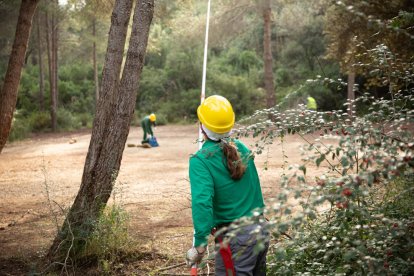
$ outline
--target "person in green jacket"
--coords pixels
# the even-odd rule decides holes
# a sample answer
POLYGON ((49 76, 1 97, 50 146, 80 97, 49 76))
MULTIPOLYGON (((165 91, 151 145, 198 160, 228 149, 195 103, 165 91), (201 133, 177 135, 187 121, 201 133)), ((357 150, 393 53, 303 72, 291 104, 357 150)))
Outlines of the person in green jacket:
POLYGON ((317 109, 317 105, 316 101, 313 97, 309 96, 307 98, 307 109, 309 110, 316 111, 317 109))
POLYGON ((148 140, 147 135, 150 135, 150 137, 154 136, 152 128, 153 124, 155 126, 156 119, 156 115, 153 113, 148 116, 146 116, 142 119, 141 124, 141 126, 143 130, 143 139, 141 142, 141 144, 149 143, 149 138, 148 140))
POLYGON ((217 249, 215 264, 216 275, 266 275, 266 257, 268 246, 268 234, 265 228, 263 213, 264 203, 259 179, 252 152, 240 141, 229 137, 235 121, 235 116, 231 104, 226 98, 216 95, 207 98, 198 108, 197 113, 205 140, 201 149, 190 158, 189 165, 189 172, 192 201, 192 214, 194 229, 194 246, 186 253, 187 264, 192 265, 200 262, 206 249, 208 236, 213 230, 217 230, 216 239, 216 245, 220 244, 222 249, 217 249), (244 225, 239 224, 235 238, 230 240, 228 246, 222 243, 230 229, 245 217, 251 217, 252 223, 244 225), (254 249, 258 237, 264 237, 264 248, 259 251, 254 249), (254 230, 258 230, 257 234, 249 234, 254 230))

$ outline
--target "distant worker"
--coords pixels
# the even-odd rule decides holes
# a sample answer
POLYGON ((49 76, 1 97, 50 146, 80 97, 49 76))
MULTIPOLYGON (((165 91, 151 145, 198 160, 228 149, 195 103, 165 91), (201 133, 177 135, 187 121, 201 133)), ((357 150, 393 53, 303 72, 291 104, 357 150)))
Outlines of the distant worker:
POLYGON ((148 133, 151 139, 153 136, 154 136, 152 128, 152 126, 156 126, 156 115, 153 113, 148 116, 146 116, 142 119, 141 124, 141 126, 143 130, 143 139, 141 143, 142 144, 149 144, 150 140, 148 137, 147 139, 147 135, 148 133))
POLYGON ((268 248, 268 233, 265 229, 265 221, 263 215, 264 203, 259 179, 252 152, 240 141, 229 137, 235 121, 235 115, 229 101, 221 96, 215 95, 207 98, 197 109, 197 113, 205 141, 201 149, 189 159, 189 173, 192 203, 192 214, 194 229, 194 246, 187 251, 186 259, 188 265, 198 264, 202 259, 206 249, 208 235, 217 231, 216 242, 215 275, 266 275, 266 256, 268 248), (228 226, 242 217, 251 217, 252 222, 247 225, 237 226, 236 236, 227 243, 223 243, 223 239, 228 233, 228 226), (256 248, 258 236, 265 237, 264 246, 260 249, 256 248))
POLYGON ((307 109, 309 110, 316 111, 317 109, 317 105, 316 101, 313 97, 309 96, 307 98, 307 109))

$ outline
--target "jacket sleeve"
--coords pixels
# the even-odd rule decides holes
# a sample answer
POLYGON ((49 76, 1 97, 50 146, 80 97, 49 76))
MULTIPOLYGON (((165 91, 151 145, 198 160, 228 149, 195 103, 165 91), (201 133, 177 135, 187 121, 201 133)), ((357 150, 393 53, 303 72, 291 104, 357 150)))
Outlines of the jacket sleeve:
POLYGON ((207 240, 213 226, 213 208, 214 186, 213 179, 208 169, 201 159, 194 155, 190 160, 189 172, 191 189, 192 207, 192 215, 195 232, 194 236, 195 240, 195 246, 207 245, 207 240))

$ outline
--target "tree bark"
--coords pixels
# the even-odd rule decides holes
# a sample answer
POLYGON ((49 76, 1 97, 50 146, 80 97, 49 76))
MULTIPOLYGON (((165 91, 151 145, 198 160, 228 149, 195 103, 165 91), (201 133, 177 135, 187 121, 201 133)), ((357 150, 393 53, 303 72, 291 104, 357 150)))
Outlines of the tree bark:
POLYGON ((53 52, 54 47, 53 44, 53 13, 50 18, 47 11, 46 13, 46 31, 47 29, 46 36, 47 47, 48 59, 49 83, 50 96, 51 102, 50 108, 51 120, 51 127, 54 132, 57 127, 57 112, 55 99, 56 99, 55 95, 56 93, 55 84, 56 86, 54 70, 55 66, 55 62, 54 60, 55 56, 53 52))
POLYGON ((40 28, 41 28, 41 14, 42 13, 38 12, 37 21, 37 30, 38 50, 38 54, 39 74, 39 110, 42 111, 44 110, 44 81, 43 62, 43 57, 42 59, 43 49, 42 40, 40 28))
POLYGON ((61 260, 70 245, 71 233, 75 233, 75 242, 82 247, 85 243, 85 239, 93 232, 93 225, 99 216, 101 210, 106 204, 111 194, 114 182, 120 167, 122 156, 134 110, 138 84, 144 61, 150 26, 154 9, 154 0, 141 0, 137 2, 135 10, 130 41, 122 79, 119 79, 129 19, 132 7, 132 0, 117 0, 112 15, 112 22, 109 34, 108 44, 103 73, 101 95, 97 105, 96 115, 94 121, 91 139, 83 173, 81 186, 74 203, 69 212, 59 234, 55 239, 49 251, 49 259, 54 260, 61 260), (82 238, 76 235, 82 233, 82 238))
POLYGON ((92 26, 93 44, 93 63, 94 73, 95 91, 95 97, 96 103, 98 102, 99 98, 99 82, 98 73, 97 60, 96 41, 96 18, 95 14, 93 19, 92 26))
POLYGON ((26 52, 31 30, 33 17, 39 0, 22 0, 20 7, 19 16, 17 23, 15 37, 2 89, 0 93, 0 154, 6 143, 10 133, 13 118, 13 114, 16 106, 18 89, 20 81, 21 73, 25 58, 26 52))
POLYGON ((58 99, 59 92, 58 85, 58 32, 59 28, 58 23, 58 11, 59 7, 58 0, 56 0, 53 5, 52 29, 52 43, 53 47, 52 48, 52 53, 54 56, 53 60, 54 62, 53 66, 54 82, 54 99, 53 104, 54 102, 55 117, 53 123, 54 127, 53 130, 56 131, 57 127, 57 121, 58 99))
POLYGON ((267 104, 267 108, 271 108, 275 106, 276 102, 275 97, 275 92, 273 76, 273 60, 271 46, 271 18, 272 12, 270 2, 270 0, 265 0, 263 10, 264 34, 263 40, 264 56, 264 83, 267 97, 266 98, 267 104))
POLYGON ((354 111, 353 106, 353 105, 355 98, 355 92, 354 88, 355 82, 355 71, 351 70, 348 74, 348 78, 347 95, 348 100, 350 103, 348 107, 348 114, 352 119, 354 116, 355 109, 354 111))

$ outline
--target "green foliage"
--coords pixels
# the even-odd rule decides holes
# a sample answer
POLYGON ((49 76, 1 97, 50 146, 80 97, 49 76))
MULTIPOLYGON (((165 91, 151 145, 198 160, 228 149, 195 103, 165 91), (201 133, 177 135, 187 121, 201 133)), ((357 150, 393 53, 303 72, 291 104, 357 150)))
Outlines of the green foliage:
POLYGON ((102 212, 94 227, 94 231, 87 243, 84 254, 86 256, 93 256, 98 258, 99 266, 103 273, 109 273, 114 270, 117 263, 122 254, 131 248, 131 240, 128 233, 128 224, 129 218, 127 212, 120 206, 114 204, 114 205, 106 207, 102 212))
POLYGON ((9 136, 9 141, 21 140, 22 139, 26 138, 31 132, 31 127, 28 121, 23 119, 22 117, 16 114, 13 119, 11 130, 11 132, 9 136))
POLYGON ((46 112, 33 112, 35 113, 31 113, 27 119, 30 125, 33 132, 38 132, 43 131, 50 130, 51 122, 51 120, 50 113, 46 112))
MULTIPOLYGON (((414 65, 411 60, 397 60, 392 52, 383 44, 366 51, 366 56, 370 56, 370 63, 362 65, 375 71, 374 77, 390 86, 388 97, 377 99, 368 93, 359 96, 356 101, 345 103, 342 109, 323 112, 315 112, 304 109, 291 109, 284 111, 279 107, 258 111, 252 116, 244 120, 247 126, 239 130, 239 135, 258 137, 256 153, 261 154, 266 146, 287 135, 297 134, 304 141, 302 162, 298 164, 284 164, 280 192, 269 203, 266 212, 270 220, 269 227, 277 242, 270 250, 268 262, 270 275, 295 275, 299 273, 314 275, 354 274, 361 275, 410 275, 414 273, 414 235, 412 229, 414 222, 414 144, 413 140, 414 110, 413 69, 414 65), (351 117, 344 111, 350 107, 364 106, 366 111, 358 117, 351 117), (398 91, 390 88, 402 82, 398 91), (268 120, 270 114, 273 120, 268 120)), ((341 89, 347 85, 340 79, 318 77, 297 88, 298 94, 321 85, 341 89)))
POLYGON ((412 29, 414 22, 412 15, 413 11, 409 1, 397 0, 382 2, 384 1, 373 0, 365 1, 345 0, 333 2, 327 13, 327 20, 331 23, 325 25, 325 29, 329 42, 329 56, 334 58, 340 61, 343 71, 348 71, 350 65, 355 64, 360 61, 363 62, 364 55, 363 54, 367 49, 374 48, 376 45, 385 44, 396 54, 403 58, 408 59, 412 58, 413 52, 413 43, 414 33, 412 29), (355 47, 363 41, 366 45, 363 49, 355 47), (343 24, 343 22, 348 22, 348 24, 343 24), (400 46, 405 44, 405 48, 400 46))
POLYGON ((57 116, 57 123, 60 130, 69 130, 78 129, 81 127, 81 123, 75 115, 74 115, 69 111, 65 109, 61 108, 62 109, 58 109, 57 116))
POLYGON ((23 116, 24 112, 17 110, 15 113, 10 136, 9 137, 9 141, 21 140, 28 137, 32 132, 39 132, 46 131, 50 130, 51 121, 50 118, 50 114, 46 112, 33 112, 27 116, 23 116))
MULTIPOLYGON (((191 122, 196 119, 195 111, 199 103, 202 69, 204 32, 203 28, 206 4, 187 0, 176 3, 161 1, 156 8, 156 14, 160 16, 155 18, 151 34, 137 96, 136 109, 140 115, 152 113, 160 114, 165 118, 165 122, 191 122)), ((241 3, 237 4, 249 3, 241 21, 236 24, 225 19, 231 19, 233 12, 225 13, 230 6, 224 2, 215 3, 213 17, 220 16, 225 20, 212 20, 211 24, 206 91, 206 95, 221 94, 232 99, 239 119, 265 106, 265 98, 263 76, 263 24, 261 16, 254 7, 258 7, 255 3, 247 1, 241 3)), ((103 64, 106 45, 106 39, 102 39, 108 28, 110 6, 99 6, 96 1, 80 3, 69 2, 67 9, 60 7, 59 36, 62 40, 59 44, 59 53, 58 110, 62 108, 58 129, 72 129, 91 126, 95 107, 95 88, 92 63, 92 42, 96 43, 99 72, 103 64), (92 35, 92 19, 95 19, 96 37, 92 35)), ((337 75, 338 67, 323 59, 326 45, 323 32, 324 25, 322 0, 312 4, 296 2, 284 2, 273 12, 278 13, 272 26, 272 45, 277 99, 282 102, 284 97, 294 91, 307 79, 316 74, 330 78, 337 75), (300 24, 291 18, 293 13, 303 19, 300 24)), ((43 49, 43 59, 45 78, 44 103, 41 107, 39 88, 38 49, 37 37, 34 35, 30 42, 28 56, 23 72, 19 90, 17 108, 22 116, 21 120, 28 120, 32 113, 49 112, 50 99, 46 49, 43 49)), ((312 94, 322 110, 339 108, 345 95, 330 88, 304 91, 303 95, 312 94)), ((0 61, 0 74, 4 75, 7 56, 3 55, 0 61)), ((402 13, 393 23, 404 25, 408 17, 402 13)), ((48 129, 42 122, 34 131, 47 131, 48 129)), ((43 12, 51 7, 43 3, 39 8, 43 12)), ((288 107, 297 106, 301 99, 291 102, 288 107)), ((45 26, 41 25, 40 32, 44 36, 45 26)), ((8 37, 0 45, 6 48, 8 37)), ((10 32, 8 24, 4 31, 10 32)))

